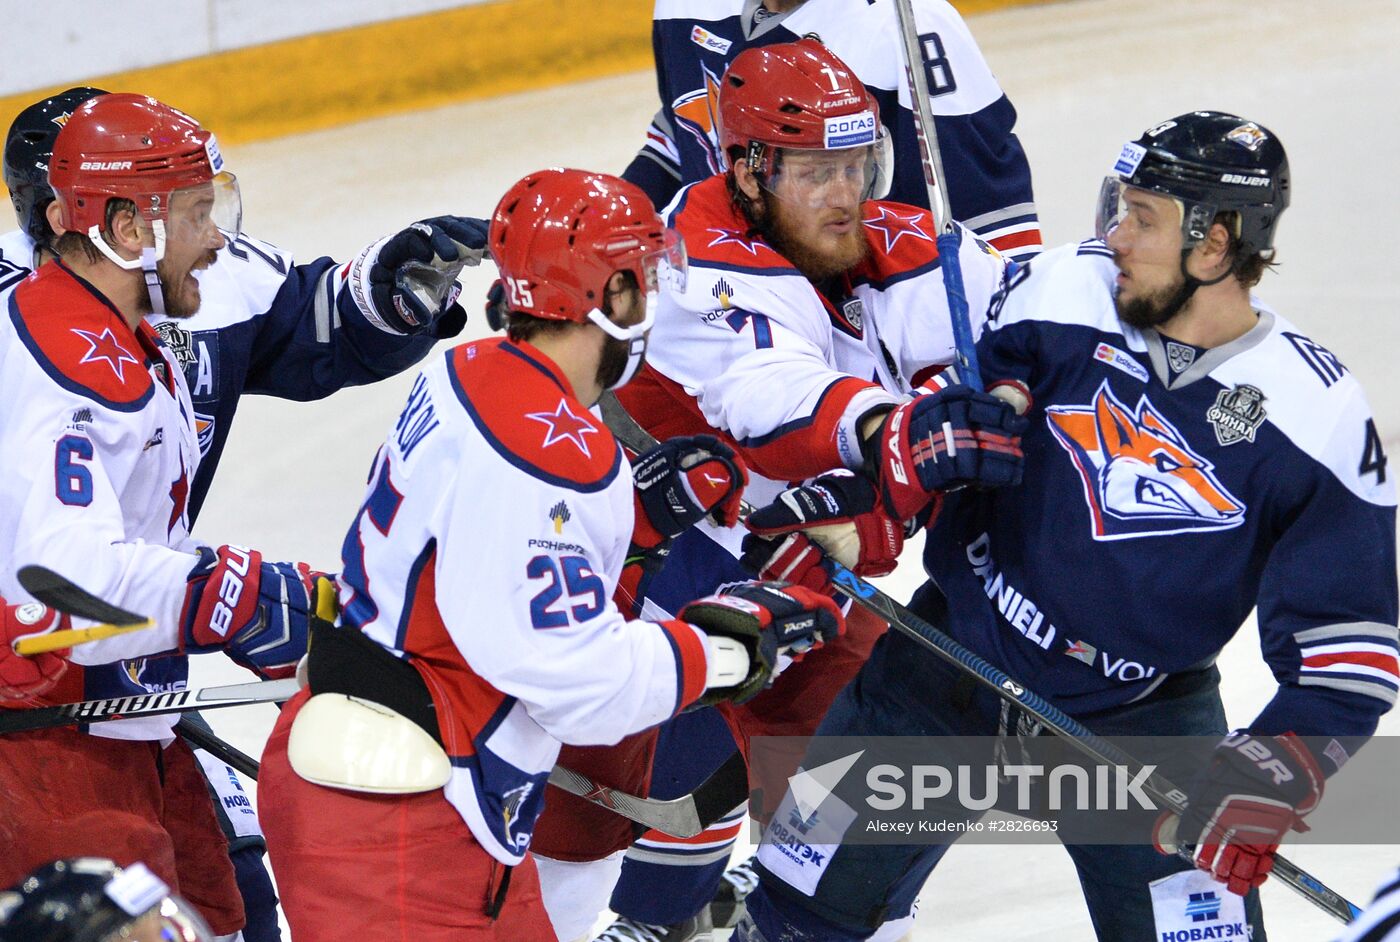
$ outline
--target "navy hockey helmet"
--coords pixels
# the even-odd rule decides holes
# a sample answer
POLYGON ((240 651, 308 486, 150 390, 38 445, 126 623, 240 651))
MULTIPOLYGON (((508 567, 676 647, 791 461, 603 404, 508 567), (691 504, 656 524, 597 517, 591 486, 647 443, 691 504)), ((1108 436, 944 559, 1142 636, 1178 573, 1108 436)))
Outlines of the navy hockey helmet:
POLYGON ((39 246, 50 246, 54 235, 45 217, 47 206, 55 197, 48 180, 48 167, 55 139, 74 110, 83 103, 107 92, 93 87, 79 86, 45 99, 27 107, 17 115, 8 131, 3 151, 3 175, 20 226, 39 246))
POLYGON ((0 942, 212 942, 212 932, 188 903, 170 893, 168 886, 141 863, 119 869, 111 860, 96 858, 75 858, 53 862, 37 869, 9 890, 0 891, 0 942))
POLYGON ((1287 156, 1277 136, 1263 126, 1235 115, 1212 111, 1198 111, 1181 115, 1150 128, 1135 141, 1125 144, 1101 191, 1097 232, 1103 239, 1119 218, 1119 198, 1124 187, 1138 188, 1177 199, 1182 209, 1183 248, 1188 250, 1204 238, 1217 212, 1235 212, 1238 220, 1234 234, 1240 243, 1240 258, 1272 251, 1278 218, 1290 203, 1290 180, 1287 156))

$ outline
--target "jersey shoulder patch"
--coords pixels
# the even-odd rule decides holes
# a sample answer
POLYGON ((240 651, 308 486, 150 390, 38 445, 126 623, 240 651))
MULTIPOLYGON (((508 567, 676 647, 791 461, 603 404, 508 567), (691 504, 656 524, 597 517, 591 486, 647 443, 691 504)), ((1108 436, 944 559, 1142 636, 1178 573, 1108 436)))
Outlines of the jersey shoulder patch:
MULTIPOLYGON (((929 210, 895 202, 870 200, 862 205, 862 219, 865 235, 870 251, 855 273, 857 278, 881 286, 915 276, 938 267, 939 255, 936 239, 938 234, 929 210)), ((971 238, 971 233, 964 233, 965 237, 971 238)))
POLYGON ((671 215, 671 224, 683 235, 690 264, 715 268, 763 273, 796 273, 794 266, 766 242, 763 237, 751 232, 747 220, 731 203, 724 176, 713 176, 689 188, 679 197, 671 215))
POLYGON ((536 478, 577 491, 592 492, 606 488, 616 477, 622 461, 622 450, 604 424, 568 392, 566 384, 557 367, 532 347, 497 338, 460 345, 447 352, 447 370, 455 395, 486 442, 508 463, 536 478))
POLYGON ((47 265, 24 280, 10 296, 8 312, 16 334, 46 374, 61 388, 117 411, 132 412, 140 410, 151 397, 155 385, 146 368, 149 351, 159 347, 152 329, 143 320, 134 334, 118 311, 96 289, 58 262, 47 265))

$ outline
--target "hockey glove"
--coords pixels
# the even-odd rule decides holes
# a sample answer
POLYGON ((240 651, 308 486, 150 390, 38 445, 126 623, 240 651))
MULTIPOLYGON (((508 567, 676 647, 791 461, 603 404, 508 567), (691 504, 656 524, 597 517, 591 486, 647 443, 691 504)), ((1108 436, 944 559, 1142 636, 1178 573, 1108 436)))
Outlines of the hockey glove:
POLYGON ((1210 873, 1233 893, 1242 895, 1265 882, 1282 839, 1289 830, 1307 831, 1301 819, 1316 807, 1324 788, 1324 774, 1303 742, 1292 733, 1279 736, 1255 736, 1237 731, 1224 738, 1214 751, 1210 764, 1189 789, 1189 805, 1179 819, 1169 811, 1158 819, 1153 838, 1159 851, 1172 855, 1180 844, 1191 850, 1197 867, 1210 873))
POLYGON ((313 571, 304 563, 264 563, 259 552, 225 544, 216 550, 201 546, 199 560, 189 574, 182 616, 182 638, 187 652, 202 653, 223 649, 234 661, 267 678, 293 677, 299 659, 307 652, 310 618, 315 610, 315 579, 324 574, 313 571))
POLYGON ((844 619, 832 598, 802 587, 778 582, 741 584, 692 602, 683 608, 679 617, 710 635, 733 638, 745 646, 750 660, 748 676, 734 686, 708 689, 699 703, 710 704, 724 700, 743 703, 760 693, 778 669, 779 655, 803 653, 839 636, 845 629, 844 619))
POLYGON ((502 281, 498 279, 489 287, 484 307, 485 318, 489 328, 493 331, 498 332, 504 330, 508 325, 508 316, 510 308, 502 281))
POLYGON ((1007 401, 956 383, 938 392, 914 398, 891 411, 876 431, 863 444, 865 467, 879 486, 885 509, 899 521, 915 517, 929 505, 935 492, 970 485, 997 487, 1020 483, 1023 459, 1020 436, 1027 423, 1007 401))
MULTIPOLYGON (((844 472, 832 472, 816 478, 812 483, 781 492, 773 503, 753 512, 744 522, 751 532, 744 538, 741 564, 762 579, 783 580, 822 592, 830 592, 830 579, 822 561, 829 556, 862 577, 883 576, 893 571, 906 536, 905 526, 886 513, 874 484, 864 477, 844 472)), ((925 521, 910 521, 915 528, 925 521)))
POLYGON ((69 649, 27 657, 14 653, 13 644, 20 639, 53 631, 71 628, 69 617, 37 602, 17 605, 5 605, 0 598, 0 700, 23 700, 41 695, 52 689, 67 670, 69 649))
POLYGON ((651 548, 679 535, 708 515, 718 526, 731 527, 737 523, 742 494, 748 482, 748 474, 743 462, 728 445, 711 435, 670 438, 639 455, 632 465, 636 507, 633 542, 636 547, 651 548))
POLYGON ((374 325, 391 333, 409 334, 421 331, 443 318, 466 320, 465 312, 456 300, 461 289, 456 280, 463 267, 478 265, 486 249, 487 222, 470 217, 442 216, 415 223, 401 231, 376 242, 364 249, 351 264, 348 277, 353 298, 359 311, 374 325))

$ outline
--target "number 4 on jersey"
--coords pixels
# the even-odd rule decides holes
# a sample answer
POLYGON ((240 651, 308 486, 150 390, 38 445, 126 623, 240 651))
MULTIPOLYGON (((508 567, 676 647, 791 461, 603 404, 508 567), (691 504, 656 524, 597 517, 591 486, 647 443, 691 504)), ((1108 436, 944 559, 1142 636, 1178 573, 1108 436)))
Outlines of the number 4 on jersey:
POLYGON ((1379 435, 1373 419, 1368 419, 1365 428, 1365 439, 1362 458, 1358 471, 1359 476, 1374 472, 1376 476, 1376 484, 1383 484, 1386 479, 1386 467, 1388 460, 1384 452, 1382 440, 1379 435))

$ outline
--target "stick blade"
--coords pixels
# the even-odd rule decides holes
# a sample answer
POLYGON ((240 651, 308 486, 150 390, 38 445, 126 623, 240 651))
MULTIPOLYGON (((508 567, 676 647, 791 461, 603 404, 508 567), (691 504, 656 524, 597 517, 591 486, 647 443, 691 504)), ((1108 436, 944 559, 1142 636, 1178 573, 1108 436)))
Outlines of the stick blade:
POLYGON ((103 601, 58 573, 41 566, 27 565, 19 569, 17 575, 19 583, 36 600, 57 610, 77 617, 119 626, 139 625, 149 622, 147 618, 103 601))

